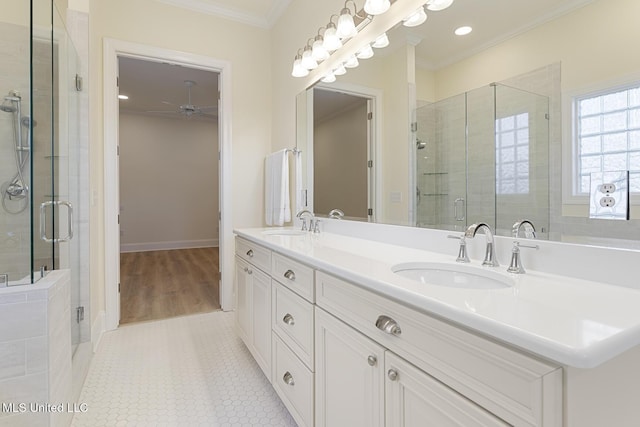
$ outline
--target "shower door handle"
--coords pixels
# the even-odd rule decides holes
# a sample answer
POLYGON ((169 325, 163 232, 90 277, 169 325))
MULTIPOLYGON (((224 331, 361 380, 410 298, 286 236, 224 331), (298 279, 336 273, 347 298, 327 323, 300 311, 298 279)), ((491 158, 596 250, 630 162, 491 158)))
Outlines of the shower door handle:
POLYGON ((71 203, 67 201, 48 201, 42 203, 40 206, 40 236, 43 241, 50 243, 58 243, 70 241, 73 237, 74 232, 73 225, 73 207, 71 203), (68 229, 67 236, 60 238, 47 238, 46 221, 46 208, 49 206, 61 206, 59 205, 66 206, 68 210, 67 223, 68 229))
POLYGON ((454 219, 457 221, 464 221, 465 219, 465 199, 463 198, 456 198, 454 202, 454 219))

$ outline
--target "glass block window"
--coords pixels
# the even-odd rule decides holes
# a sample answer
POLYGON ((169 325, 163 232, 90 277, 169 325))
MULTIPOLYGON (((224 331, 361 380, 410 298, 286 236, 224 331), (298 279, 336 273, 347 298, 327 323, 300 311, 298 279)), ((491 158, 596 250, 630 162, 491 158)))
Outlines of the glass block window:
POLYGON ((575 99, 576 155, 576 163, 577 181, 575 185, 576 193, 588 194, 590 190, 590 173, 595 172, 630 170, 630 192, 640 192, 640 84, 634 87, 614 90, 596 95, 589 95, 575 99))
POLYGON ((529 113, 523 113, 505 117, 496 120, 495 128, 496 148, 496 194, 525 194, 529 193, 529 113))

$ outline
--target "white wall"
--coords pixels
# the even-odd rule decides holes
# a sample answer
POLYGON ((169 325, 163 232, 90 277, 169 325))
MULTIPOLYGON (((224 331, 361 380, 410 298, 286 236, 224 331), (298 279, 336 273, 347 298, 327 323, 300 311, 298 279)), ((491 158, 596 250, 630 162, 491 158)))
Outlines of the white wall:
POLYGON ((120 114, 120 223, 122 251, 156 250, 195 247, 218 246, 218 129, 217 122, 198 120, 170 119, 134 114, 120 114))
POLYGON ((89 0, 90 23, 90 91, 91 187, 93 203, 91 209, 91 274, 92 324, 105 308, 104 226, 103 129, 103 40, 109 38, 177 51, 206 56, 231 63, 232 93, 226 95, 232 98, 232 127, 230 131, 232 142, 232 186, 233 190, 232 217, 234 227, 259 226, 263 220, 263 187, 262 183, 264 158, 271 150, 271 52, 270 31, 205 14, 188 11, 151 0, 89 0))

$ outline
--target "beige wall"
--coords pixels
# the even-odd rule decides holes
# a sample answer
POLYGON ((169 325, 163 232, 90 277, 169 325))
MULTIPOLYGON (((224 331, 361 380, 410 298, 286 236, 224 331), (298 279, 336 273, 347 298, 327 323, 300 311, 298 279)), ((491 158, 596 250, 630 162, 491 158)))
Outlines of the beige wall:
POLYGON ((217 244, 218 238, 217 216, 218 208, 218 127, 216 122, 198 120, 170 119, 131 114, 120 114, 120 164, 120 213, 121 247, 123 251, 146 249, 169 249, 217 244))
POLYGON ((104 208, 102 204, 104 184, 103 173, 103 102, 102 97, 103 39, 110 38, 206 56, 231 63, 232 94, 226 94, 232 97, 232 182, 233 194, 232 215, 234 228, 262 225, 263 211, 262 170, 264 158, 271 148, 271 51, 269 31, 204 14, 192 12, 150 0, 90 0, 90 94, 91 186, 94 202, 91 208, 91 273, 92 321, 105 309, 104 294, 104 208))

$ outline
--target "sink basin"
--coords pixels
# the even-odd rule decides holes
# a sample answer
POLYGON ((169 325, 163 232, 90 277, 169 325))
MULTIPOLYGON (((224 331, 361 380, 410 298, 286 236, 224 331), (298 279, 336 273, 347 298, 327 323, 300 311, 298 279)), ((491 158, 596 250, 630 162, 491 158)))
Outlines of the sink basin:
POLYGON ((429 285, 443 286, 455 288, 478 289, 497 289, 509 287, 514 285, 514 281, 512 278, 490 269, 492 267, 478 267, 461 264, 420 262, 416 263, 405 263, 392 266, 392 271, 396 274, 429 285))
POLYGON ((299 230, 289 229, 275 229, 271 230, 266 230, 262 232, 262 234, 276 236, 300 236, 308 233, 309 232, 299 230))

